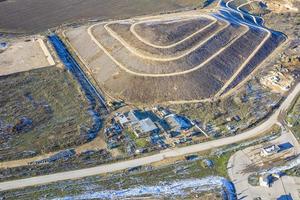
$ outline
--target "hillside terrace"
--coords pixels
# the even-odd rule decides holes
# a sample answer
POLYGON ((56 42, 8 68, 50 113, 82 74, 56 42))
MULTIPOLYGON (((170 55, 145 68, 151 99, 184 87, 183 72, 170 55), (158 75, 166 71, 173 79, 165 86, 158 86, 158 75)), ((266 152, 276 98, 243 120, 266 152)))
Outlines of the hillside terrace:
POLYGON ((219 10, 212 13, 204 10, 198 11, 192 11, 156 16, 139 17, 131 19, 97 23, 90 26, 85 26, 69 29, 64 32, 65 38, 106 93, 110 96, 134 103, 157 103, 171 101, 203 101, 224 96, 246 79, 285 39, 284 35, 278 32, 270 30, 262 25, 261 18, 252 16, 229 6, 233 2, 229 1, 221 3, 219 10))

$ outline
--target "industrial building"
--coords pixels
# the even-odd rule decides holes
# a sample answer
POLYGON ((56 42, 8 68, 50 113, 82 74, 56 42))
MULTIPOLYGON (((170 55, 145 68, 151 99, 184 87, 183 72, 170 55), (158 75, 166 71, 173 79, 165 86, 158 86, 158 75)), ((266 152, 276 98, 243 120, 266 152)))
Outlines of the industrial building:
POLYGON ((152 133, 158 133, 159 131, 159 129, 155 124, 150 118, 148 118, 132 123, 130 125, 135 134, 138 138, 148 136, 152 133))
POLYGON ((186 117, 174 114, 170 114, 172 115, 168 115, 165 119, 170 126, 173 130, 181 131, 182 130, 187 130, 191 128, 192 126, 191 122, 186 118, 186 117))

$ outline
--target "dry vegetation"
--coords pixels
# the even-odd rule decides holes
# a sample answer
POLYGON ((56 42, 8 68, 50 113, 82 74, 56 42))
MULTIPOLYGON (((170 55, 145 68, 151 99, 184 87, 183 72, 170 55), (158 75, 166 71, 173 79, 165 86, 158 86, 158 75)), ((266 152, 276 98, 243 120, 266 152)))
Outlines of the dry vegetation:
POLYGON ((0 160, 11 160, 30 156, 46 152, 63 149, 81 144, 87 141, 85 134, 86 130, 91 126, 92 120, 87 111, 88 103, 84 95, 79 89, 75 80, 64 70, 54 67, 48 67, 31 71, 0 77, 0 149, 0 160))

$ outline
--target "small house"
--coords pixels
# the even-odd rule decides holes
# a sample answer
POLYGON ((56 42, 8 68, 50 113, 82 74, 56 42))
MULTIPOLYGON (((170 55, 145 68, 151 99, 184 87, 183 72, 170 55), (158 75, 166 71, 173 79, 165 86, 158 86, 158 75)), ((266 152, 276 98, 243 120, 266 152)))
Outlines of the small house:
POLYGON ((186 117, 174 114, 170 114, 172 115, 168 115, 166 118, 167 123, 169 124, 172 129, 177 130, 187 130, 191 128, 192 126, 191 122, 186 117))
POLYGON ((274 154, 279 152, 280 148, 276 145, 270 145, 272 146, 265 147, 261 149, 261 153, 259 154, 263 157, 266 157, 274 154))
POLYGON ((137 137, 142 137, 150 135, 152 133, 158 133, 159 131, 159 129, 155 124, 150 118, 147 118, 133 123, 132 122, 131 127, 133 131, 137 137))
POLYGON ((129 122, 128 118, 123 114, 121 114, 116 117, 116 121, 124 128, 129 122))
POLYGON ((207 168, 213 168, 214 166, 214 162, 213 161, 208 159, 204 159, 202 162, 203 166, 207 168))

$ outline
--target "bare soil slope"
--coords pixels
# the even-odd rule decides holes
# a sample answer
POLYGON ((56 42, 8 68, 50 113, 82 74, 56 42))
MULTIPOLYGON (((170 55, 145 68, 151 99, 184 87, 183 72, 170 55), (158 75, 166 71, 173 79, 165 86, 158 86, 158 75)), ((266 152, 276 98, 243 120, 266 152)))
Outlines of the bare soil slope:
POLYGON ((273 52, 280 43, 284 41, 282 34, 276 32, 272 33, 258 24, 255 20, 247 21, 232 11, 226 12, 217 12, 209 15, 198 11, 191 11, 174 14, 153 16, 156 21, 154 25, 150 16, 125 20, 111 21, 68 30, 65 35, 70 42, 73 48, 91 71, 94 77, 104 89, 112 96, 121 98, 131 102, 151 103, 171 101, 194 100, 213 98, 222 94, 233 88, 246 78, 269 55, 273 52), (186 18, 193 16, 198 16, 198 18, 191 18, 189 22, 180 20, 182 16, 186 18), (155 45, 171 45, 166 48, 162 48, 155 45), (174 28, 176 24, 184 29, 179 28, 174 32, 174 28), (142 34, 141 28, 145 30, 145 34, 142 34))

